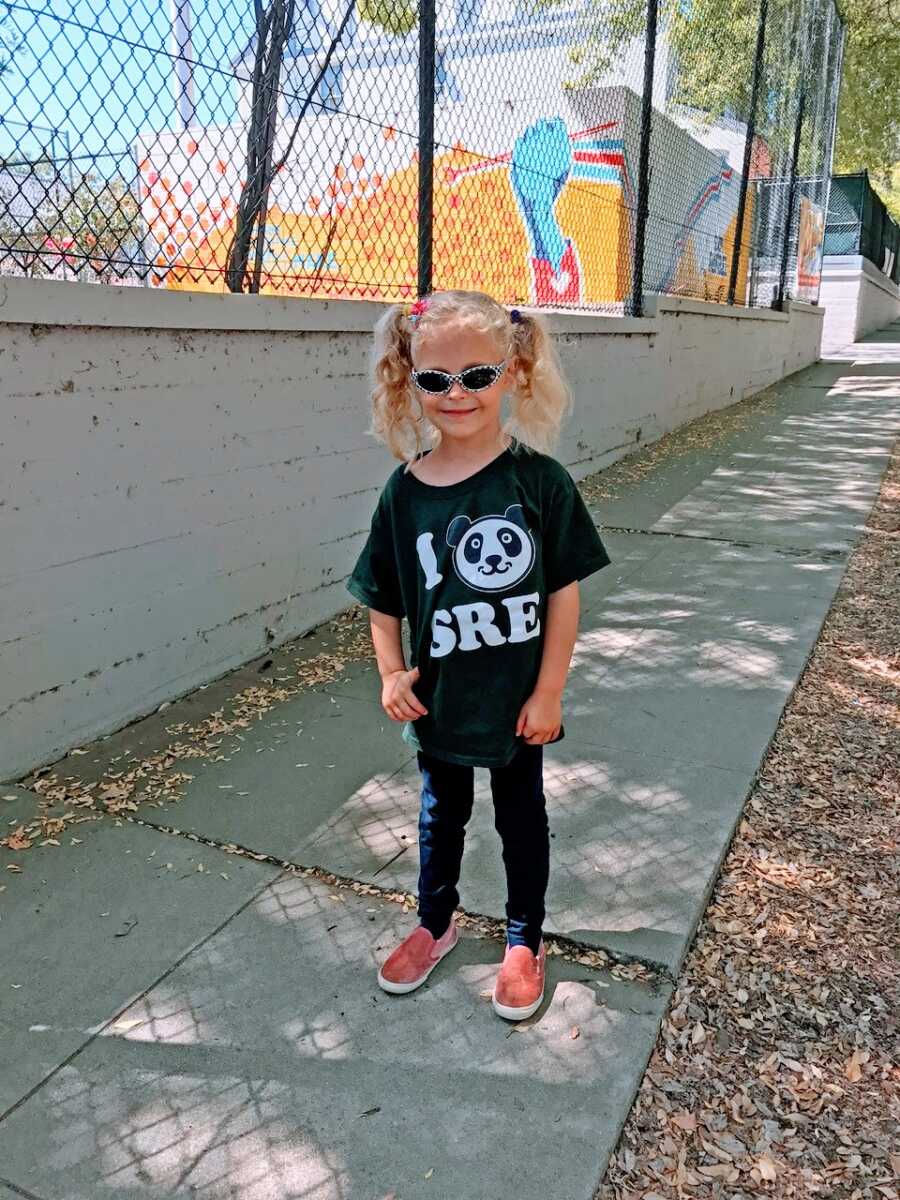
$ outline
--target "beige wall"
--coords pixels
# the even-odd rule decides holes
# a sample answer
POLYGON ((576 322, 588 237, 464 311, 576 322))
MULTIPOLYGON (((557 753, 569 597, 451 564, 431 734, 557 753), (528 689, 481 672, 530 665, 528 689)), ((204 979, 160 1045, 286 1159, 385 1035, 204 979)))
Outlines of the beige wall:
POLYGON ((822 342, 822 349, 826 352, 839 349, 854 342, 869 333, 885 327, 900 316, 900 288, 865 257, 858 256, 825 256, 819 304, 825 309, 822 342))
MULTIPOLYGON (((376 306, 361 303, 198 295, 5 278, 0 283, 0 779, 11 780, 95 736, 109 732, 311 627, 353 602, 342 585, 362 545, 380 487, 395 464, 367 433, 367 361, 376 306)), ((556 456, 579 478, 598 469, 645 443, 703 412, 734 402, 818 358, 822 310, 794 305, 785 314, 666 299, 642 321, 567 314, 552 319, 577 406, 556 456)))

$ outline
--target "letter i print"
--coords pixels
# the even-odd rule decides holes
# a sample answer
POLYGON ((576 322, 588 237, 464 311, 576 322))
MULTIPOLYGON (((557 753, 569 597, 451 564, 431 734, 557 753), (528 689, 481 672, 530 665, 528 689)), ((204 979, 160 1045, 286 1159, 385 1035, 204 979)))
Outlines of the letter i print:
POLYGON ((419 562, 425 576, 425 586, 429 592, 444 578, 438 570, 437 561, 433 546, 433 535, 430 531, 418 535, 416 542, 416 549, 419 562))

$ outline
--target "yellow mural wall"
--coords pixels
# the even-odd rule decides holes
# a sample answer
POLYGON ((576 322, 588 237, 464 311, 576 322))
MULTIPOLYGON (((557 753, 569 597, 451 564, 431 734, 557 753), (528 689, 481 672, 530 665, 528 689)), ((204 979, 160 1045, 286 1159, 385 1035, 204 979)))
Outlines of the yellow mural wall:
MULTIPOLYGON (((624 147, 611 123, 572 136, 574 172, 545 209, 567 252, 561 263, 538 259, 512 182, 511 155, 488 161, 459 146, 434 158, 434 288, 473 288, 486 291, 505 303, 579 304, 620 309, 631 293, 633 199, 628 181, 624 147)), ((414 295, 417 270, 418 166, 414 156, 407 166, 383 175, 370 167, 362 153, 336 165, 325 188, 296 202, 301 211, 286 211, 273 203, 266 215, 266 250, 260 281, 261 294, 402 300, 414 295)), ((227 260, 242 183, 229 163, 215 162, 213 172, 195 140, 169 148, 166 166, 155 169, 151 153, 141 162, 143 211, 156 244, 154 285, 189 291, 225 292, 227 260)), ((727 220, 734 203, 732 171, 723 163, 721 178, 715 171, 692 191, 686 176, 684 225, 651 210, 644 287, 647 294, 657 290, 725 302, 734 240, 734 216, 717 238, 717 222, 727 220)), ((738 278, 737 303, 746 299, 748 260, 743 253, 738 278)), ((745 230, 753 229, 753 193, 747 199, 745 230)), ((387 127, 382 135, 389 140, 395 133, 387 127)))
MULTIPOLYGON (((352 181, 337 174, 330 185, 330 207, 321 213, 285 212, 273 206, 267 214, 267 254, 260 285, 261 294, 299 294, 318 297, 403 298, 414 293, 417 267, 418 166, 415 162, 385 178, 369 195, 353 196, 352 181)), ((481 289, 508 302, 527 302, 532 293, 529 244, 506 168, 458 178, 474 157, 460 148, 435 158, 433 261, 436 287, 481 289)), ((582 300, 588 303, 619 303, 630 288, 630 216, 616 185, 601 185, 588 194, 583 188, 566 186, 555 207, 562 232, 577 245, 582 270, 582 300)), ((226 292, 225 269, 235 221, 229 216, 201 239, 191 238, 175 261, 159 258, 160 284, 180 290, 226 292)))

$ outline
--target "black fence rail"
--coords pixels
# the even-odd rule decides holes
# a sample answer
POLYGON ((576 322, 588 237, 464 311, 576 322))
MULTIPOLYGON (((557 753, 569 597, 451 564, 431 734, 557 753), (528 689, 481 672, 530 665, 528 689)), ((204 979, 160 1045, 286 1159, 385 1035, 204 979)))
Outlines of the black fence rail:
POLYGON ((178 289, 376 299, 403 299, 437 287, 486 289, 503 302, 640 315, 650 294, 675 294, 741 305, 778 306, 784 298, 817 299, 844 29, 832 0, 220 0, 117 3, 66 0, 47 8, 32 2, 0 4, 0 271, 178 289))
POLYGON ((900 226, 889 214, 883 202, 872 187, 866 171, 859 173, 836 175, 832 180, 827 213, 824 252, 830 255, 860 255, 868 259, 895 283, 900 284, 900 226))

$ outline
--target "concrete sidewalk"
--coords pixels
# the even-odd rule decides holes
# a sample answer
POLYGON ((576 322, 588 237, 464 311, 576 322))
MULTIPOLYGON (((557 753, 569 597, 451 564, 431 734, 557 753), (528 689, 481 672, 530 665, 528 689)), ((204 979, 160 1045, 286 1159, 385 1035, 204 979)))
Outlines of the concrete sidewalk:
MULTIPOLYGON (((380 708, 373 664, 356 662, 338 681, 284 700, 242 734, 225 735, 217 756, 197 760, 181 802, 140 808, 139 820, 78 825, 80 844, 0 854, 0 867, 20 862, 22 875, 4 874, 0 943, 0 1195, 56 1200, 190 1196, 247 1200, 591 1200, 642 1076, 677 972, 706 903, 757 768, 815 640, 875 496, 900 423, 900 325, 785 380, 731 435, 672 458, 593 506, 614 564, 582 585, 583 613, 565 704, 566 739, 546 752, 546 785, 553 843, 546 931, 568 939, 569 953, 549 958, 547 1000, 531 1020, 514 1027, 496 1018, 486 1000, 503 948, 476 924, 423 988, 407 997, 387 997, 375 984, 375 967, 417 919, 377 889, 416 891, 418 782, 414 758, 380 708), (344 887, 282 869, 283 862, 332 872, 352 884, 344 887), (225 843, 243 846, 258 858, 226 854, 225 843), (579 946, 607 952, 579 963, 579 946)), ((250 667, 67 760, 61 772, 94 779, 119 756, 139 757, 167 745, 166 726, 213 711, 259 675, 250 667)), ((467 912, 502 919, 506 888, 484 772, 480 772, 459 892, 467 912)), ((3 822, 25 819, 35 801, 23 788, 0 786, 3 822)), ((316 635, 307 649, 328 649, 327 637, 316 635)))

